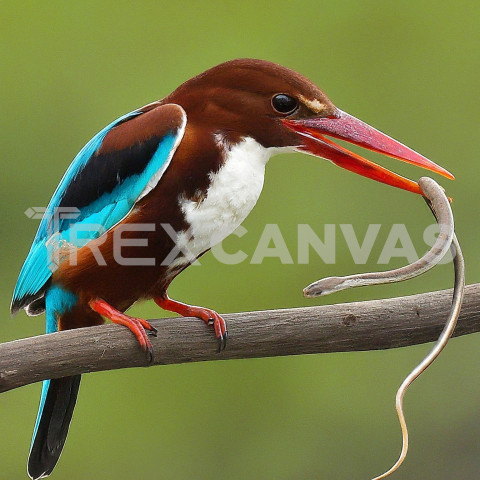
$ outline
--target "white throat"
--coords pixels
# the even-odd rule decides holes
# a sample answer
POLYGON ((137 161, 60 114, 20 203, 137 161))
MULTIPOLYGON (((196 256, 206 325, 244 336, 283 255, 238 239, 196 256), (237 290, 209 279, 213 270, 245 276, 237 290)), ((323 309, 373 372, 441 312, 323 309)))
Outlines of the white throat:
MULTIPOLYGON (((262 191, 266 164, 272 155, 286 151, 291 151, 291 148, 265 148, 252 138, 248 137, 230 147, 223 142, 221 136, 217 135, 217 144, 225 151, 226 159, 219 171, 211 175, 211 183, 204 198, 198 202, 184 199, 180 199, 180 205, 187 221, 190 225, 190 232, 182 232, 178 235, 177 244, 180 249, 185 247, 196 257, 224 239, 234 231, 243 221, 254 207, 262 191)), ((178 259, 176 264, 185 263, 178 259)))

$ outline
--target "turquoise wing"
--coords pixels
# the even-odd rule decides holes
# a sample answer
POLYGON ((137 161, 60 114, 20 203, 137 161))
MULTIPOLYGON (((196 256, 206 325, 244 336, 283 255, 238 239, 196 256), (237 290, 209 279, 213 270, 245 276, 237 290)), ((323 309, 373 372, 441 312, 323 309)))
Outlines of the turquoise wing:
POLYGON ((83 147, 67 170, 48 205, 40 224, 29 253, 22 268, 15 287, 11 308, 12 315, 42 296, 56 264, 50 253, 63 241, 80 247, 103 234, 127 216, 137 201, 142 198, 154 188, 167 168, 184 133, 186 122, 186 114, 180 106, 171 104, 163 105, 157 103, 129 113, 112 122, 98 133, 83 147))

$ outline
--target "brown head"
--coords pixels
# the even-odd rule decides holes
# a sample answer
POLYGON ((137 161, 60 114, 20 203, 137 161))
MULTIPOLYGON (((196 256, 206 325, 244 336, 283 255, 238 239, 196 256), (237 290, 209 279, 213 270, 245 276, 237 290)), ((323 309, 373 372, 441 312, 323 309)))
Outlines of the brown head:
POLYGON ((208 135, 221 134, 228 143, 234 144, 244 138, 251 137, 265 147, 290 147, 329 160, 342 167, 372 179, 414 192, 421 193, 416 183, 395 174, 337 145, 325 136, 336 137, 372 150, 422 167, 453 179, 451 174, 426 158, 368 125, 338 109, 318 87, 305 77, 283 66, 262 60, 248 59, 238 59, 220 64, 189 80, 164 99, 161 103, 177 103, 186 111, 189 126, 197 131, 203 130, 208 135))

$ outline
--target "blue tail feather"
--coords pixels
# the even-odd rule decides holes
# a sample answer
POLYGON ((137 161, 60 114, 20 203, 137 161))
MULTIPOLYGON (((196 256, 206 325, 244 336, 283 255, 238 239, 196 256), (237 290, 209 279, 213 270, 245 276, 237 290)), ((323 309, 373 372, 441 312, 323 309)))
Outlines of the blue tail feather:
MULTIPOLYGON (((57 379, 47 380, 43 382, 40 404, 33 435, 28 462, 28 472, 31 478, 35 480, 49 475, 57 463, 65 442, 77 397, 81 376, 77 375, 57 379)), ((58 331, 57 315, 61 315, 72 308, 77 303, 77 296, 70 292, 54 285, 47 290, 45 298, 46 306, 46 333, 52 333, 58 331)))
POLYGON ((43 384, 41 402, 31 446, 28 462, 28 475, 35 480, 48 476, 53 470, 61 454, 67 435, 77 397, 81 376, 77 375, 58 379, 46 380, 43 384))

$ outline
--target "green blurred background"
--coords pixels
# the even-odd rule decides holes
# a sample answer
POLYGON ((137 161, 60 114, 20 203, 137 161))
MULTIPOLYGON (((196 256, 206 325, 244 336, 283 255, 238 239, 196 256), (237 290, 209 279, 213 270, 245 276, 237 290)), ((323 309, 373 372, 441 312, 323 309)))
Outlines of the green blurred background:
MULTIPOLYGON (((339 107, 389 133, 455 173, 456 182, 442 181, 454 198, 457 232, 466 254, 468 283, 479 282, 478 225, 479 78, 480 8, 474 1, 286 1, 138 2, 1 1, 0 32, 2 53, 0 217, 2 270, 0 278, 1 342, 42 333, 44 317, 10 319, 8 309, 13 286, 38 224, 22 214, 28 207, 45 205, 72 157, 93 134, 119 115, 162 97, 186 79, 224 60, 246 56, 268 59, 297 70, 319 84, 339 107)), ((204 363, 98 373, 85 376, 67 444, 53 477, 59 479, 213 479, 368 479, 389 467, 400 450, 400 434, 394 410, 394 394, 401 380, 430 348, 426 345, 389 351, 204 363)), ((336 264, 327 266, 314 254, 309 265, 281 265, 277 258, 259 264, 221 265, 210 255, 205 256, 201 267, 188 269, 170 288, 172 297, 225 312, 300 306, 395 296, 451 287, 453 280, 451 265, 439 266, 434 272, 404 284, 351 291, 316 301, 303 299, 301 289, 319 277, 378 269, 377 259, 392 224, 405 222, 419 253, 426 251, 421 234, 432 218, 419 197, 349 174, 323 161, 297 154, 275 157, 268 165, 264 194, 245 224, 249 234, 228 240, 224 248, 252 253, 266 223, 278 223, 295 259, 297 223, 308 223, 322 236, 324 223, 352 223, 362 239, 369 223, 383 224, 368 265, 355 265, 338 228, 336 264)), ((411 431, 411 451, 404 466, 392 479, 470 479, 480 477, 480 362, 479 335, 452 340, 443 355, 406 396, 406 411, 411 431)), ((38 383, 0 395, 0 478, 22 479, 40 392, 38 383)), ((383 158, 380 163, 416 179, 423 171, 383 158)), ((162 314, 151 302, 133 307, 134 312, 150 319, 162 314)), ((388 265, 395 268, 406 261, 400 257, 388 265)))

